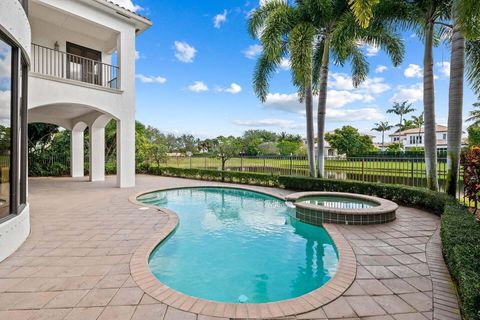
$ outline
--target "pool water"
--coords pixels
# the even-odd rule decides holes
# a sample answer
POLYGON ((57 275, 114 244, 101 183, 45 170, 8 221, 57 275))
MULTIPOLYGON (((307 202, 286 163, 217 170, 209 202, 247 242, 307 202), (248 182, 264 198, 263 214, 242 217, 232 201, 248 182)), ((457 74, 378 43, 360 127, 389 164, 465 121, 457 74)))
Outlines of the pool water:
POLYGON ((311 196, 307 197, 301 198, 295 202, 301 202, 330 208, 345 209, 364 209, 378 206, 380 205, 372 201, 365 200, 342 196, 311 196))
POLYGON ((214 301, 230 303, 263 303, 288 299, 300 296, 318 288, 328 281, 336 273, 338 262, 338 254, 332 240, 325 229, 298 221, 291 216, 293 209, 288 208, 283 201, 274 197, 251 191, 227 188, 187 188, 155 192, 137 198, 140 202, 170 209, 179 215, 179 225, 174 233, 160 244, 152 253, 149 260, 149 265, 154 275, 163 283, 171 288, 188 295, 214 301))

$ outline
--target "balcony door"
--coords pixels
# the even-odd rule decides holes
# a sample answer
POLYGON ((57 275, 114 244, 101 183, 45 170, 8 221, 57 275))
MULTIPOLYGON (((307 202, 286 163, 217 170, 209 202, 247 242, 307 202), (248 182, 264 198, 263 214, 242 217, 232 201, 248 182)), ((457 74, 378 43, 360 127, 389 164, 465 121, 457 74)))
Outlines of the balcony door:
POLYGON ((67 42, 67 52, 68 56, 67 73, 67 78, 97 85, 102 85, 102 74, 101 65, 102 57, 101 52, 75 44, 67 42))

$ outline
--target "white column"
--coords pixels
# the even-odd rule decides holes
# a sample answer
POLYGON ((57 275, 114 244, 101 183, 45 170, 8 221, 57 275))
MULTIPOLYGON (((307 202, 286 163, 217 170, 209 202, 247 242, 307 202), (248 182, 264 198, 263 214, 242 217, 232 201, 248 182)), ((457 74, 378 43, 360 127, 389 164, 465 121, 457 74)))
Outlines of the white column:
POLYGON ((126 120, 117 120, 117 125, 117 186, 121 188, 134 187, 135 185, 135 119, 133 118, 126 120))
POLYGON ((90 181, 105 181, 105 128, 101 127, 89 126, 90 144, 90 152, 89 156, 90 168, 90 181))
POLYGON ((120 86, 123 92, 122 97, 122 115, 118 117, 117 124, 117 186, 123 188, 135 186, 135 30, 132 28, 124 28, 120 33, 117 39, 118 59, 120 70, 120 86))
POLYGON ((73 129, 71 132, 71 177, 83 177, 84 175, 84 130, 73 129))

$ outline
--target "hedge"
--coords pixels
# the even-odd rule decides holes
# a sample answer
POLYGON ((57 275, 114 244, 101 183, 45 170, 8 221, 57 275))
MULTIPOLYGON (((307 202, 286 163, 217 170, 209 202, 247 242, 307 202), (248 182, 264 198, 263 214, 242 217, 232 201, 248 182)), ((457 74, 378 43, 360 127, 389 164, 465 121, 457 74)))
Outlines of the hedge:
POLYGON ((176 177, 199 179, 211 181, 220 181, 280 187, 291 190, 314 191, 330 191, 347 192, 377 196, 409 206, 413 206, 425 209, 441 216, 441 235, 443 255, 450 272, 456 284, 460 299, 460 305, 463 318, 467 320, 480 320, 480 226, 473 215, 455 199, 445 194, 428 190, 404 186, 343 180, 332 180, 292 176, 277 176, 265 174, 198 169, 166 168, 151 167, 143 169, 143 173, 176 177))

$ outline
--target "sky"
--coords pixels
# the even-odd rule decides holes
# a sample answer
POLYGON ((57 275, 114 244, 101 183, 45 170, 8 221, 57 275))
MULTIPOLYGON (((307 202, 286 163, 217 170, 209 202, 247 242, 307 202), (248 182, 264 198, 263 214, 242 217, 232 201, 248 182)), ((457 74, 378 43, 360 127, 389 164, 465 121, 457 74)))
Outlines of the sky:
MULTIPOLYGON (((296 89, 292 86, 288 60, 283 61, 282 66, 272 79, 267 101, 262 104, 255 95, 252 86, 253 69, 261 49, 259 42, 249 36, 246 30, 249 13, 259 5, 258 0, 185 0, 179 1, 147 0, 114 0, 120 4, 152 20, 154 26, 136 38, 137 120, 158 128, 165 133, 192 134, 201 138, 214 137, 220 135, 240 135, 247 129, 261 129, 305 135, 304 105, 297 102, 296 89)), ((412 115, 419 115, 423 109, 422 92, 422 76, 423 46, 414 32, 403 32, 402 36, 406 49, 403 63, 398 67, 394 67, 388 57, 378 48, 366 46, 361 48, 368 57, 370 71, 367 80, 358 88, 353 88, 350 75, 350 65, 336 66, 331 62, 328 88, 326 129, 330 131, 345 125, 357 127, 360 132, 375 135, 378 142, 380 134, 370 130, 376 122, 387 121, 391 124, 398 124, 398 116, 385 113, 395 101, 409 100, 416 110, 412 115)), ((435 92, 437 123, 446 125, 447 121, 450 48, 444 44, 434 49, 435 92)), ((476 98, 465 81, 464 116, 467 116, 476 98)))

